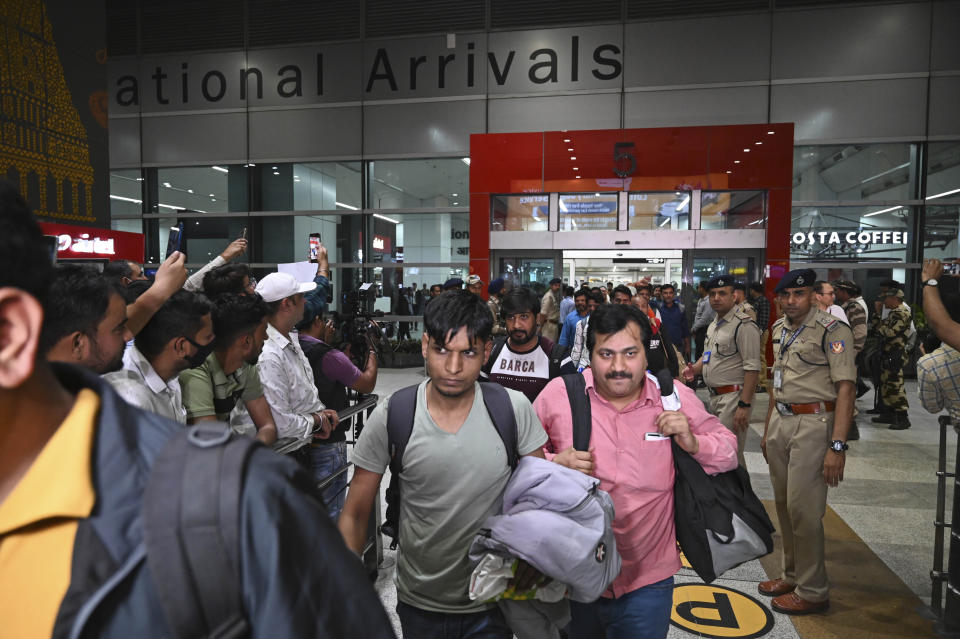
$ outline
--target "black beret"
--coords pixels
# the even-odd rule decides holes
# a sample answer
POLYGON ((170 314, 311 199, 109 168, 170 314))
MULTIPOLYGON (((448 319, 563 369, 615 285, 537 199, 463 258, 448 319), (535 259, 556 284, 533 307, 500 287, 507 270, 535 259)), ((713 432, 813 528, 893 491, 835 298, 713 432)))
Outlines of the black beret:
POLYGON ((464 281, 460 278, 450 278, 443 284, 442 288, 445 290, 451 289, 462 288, 464 281))
POLYGON ((717 288, 727 286, 734 286, 735 280, 733 277, 727 274, 721 274, 711 279, 704 284, 707 291, 717 288))
POLYGON ((812 287, 817 280, 815 271, 811 269, 797 269, 787 273, 780 281, 775 288, 773 292, 778 293, 787 288, 812 287))

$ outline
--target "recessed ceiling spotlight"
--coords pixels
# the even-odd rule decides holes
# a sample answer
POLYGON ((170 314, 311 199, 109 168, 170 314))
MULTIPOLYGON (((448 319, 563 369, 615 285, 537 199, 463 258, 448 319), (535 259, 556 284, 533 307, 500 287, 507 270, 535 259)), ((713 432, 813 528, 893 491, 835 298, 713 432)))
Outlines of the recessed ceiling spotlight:
POLYGON ((577 159, 576 156, 571 156, 570 158, 571 160, 575 160, 577 159))
POLYGON ((754 144, 757 145, 762 145, 762 142, 760 141, 758 141, 754 144))
POLYGON ((169 182, 165 182, 164 181, 163 186, 167 188, 171 188, 171 184, 169 182))
POLYGON ((573 169, 571 170, 577 171, 578 169, 578 167, 573 167, 573 169))
POLYGON ((572 141, 569 139, 566 139, 562 140, 566 143, 568 143, 572 141))
POLYGON ((735 160, 734 163, 736 164, 738 164, 742 161, 738 160, 735 160))
POLYGON ((194 190, 192 189, 188 189, 187 191, 188 193, 193 194, 194 192, 194 190))
POLYGON ((729 170, 726 171, 727 174, 731 174, 733 172, 729 170))
POLYGON ((774 135, 775 132, 773 131, 768 131, 767 134, 770 135, 774 135))
POLYGON ((742 151, 746 153, 751 151, 750 150, 749 148, 744 148, 746 149, 742 149, 744 150, 742 151))

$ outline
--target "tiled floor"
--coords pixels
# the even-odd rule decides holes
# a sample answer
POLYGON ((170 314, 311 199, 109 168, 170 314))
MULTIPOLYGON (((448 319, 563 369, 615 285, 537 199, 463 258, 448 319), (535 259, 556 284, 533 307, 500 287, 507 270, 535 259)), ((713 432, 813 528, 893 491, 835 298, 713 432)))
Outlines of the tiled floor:
MULTIPOLYGON (((872 391, 858 401, 861 440, 851 443, 843 483, 829 492, 828 503, 845 522, 924 604, 929 605, 931 593, 930 572, 933 560, 936 478, 939 432, 936 416, 928 414, 918 404, 915 383, 907 382, 912 427, 904 431, 890 431, 885 425, 873 424, 865 411, 872 407, 872 391)), ((759 393, 755 398, 753 429, 748 438, 746 458, 754 488, 761 499, 773 499, 766 464, 759 451, 768 396, 759 393)), ((716 583, 766 601, 756 595, 756 583, 768 577, 756 560, 728 572, 716 583)), ((423 380, 423 371, 419 369, 390 370, 381 370, 376 392, 382 399, 399 388, 423 380)), ((376 587, 400 634, 395 616, 396 594, 393 584, 394 553, 387 548, 376 587)), ((773 613, 774 625, 765 637, 799 637, 791 618, 773 613)), ((947 443, 947 470, 953 471, 958 436, 949 428, 947 443)), ((677 577, 678 584, 697 581, 694 572, 684 569, 677 577)), ((690 633, 671 626, 670 638, 690 637, 690 633)), ((947 481, 947 521, 952 503, 952 482, 947 481)))

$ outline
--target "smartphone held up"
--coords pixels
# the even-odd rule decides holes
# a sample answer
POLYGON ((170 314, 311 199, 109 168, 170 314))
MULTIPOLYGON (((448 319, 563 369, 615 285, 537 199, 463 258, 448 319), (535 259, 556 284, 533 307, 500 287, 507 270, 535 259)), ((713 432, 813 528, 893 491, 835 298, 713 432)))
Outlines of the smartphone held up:
POLYGON ((319 233, 311 233, 309 236, 309 261, 313 262, 317 262, 321 241, 321 237, 319 233))

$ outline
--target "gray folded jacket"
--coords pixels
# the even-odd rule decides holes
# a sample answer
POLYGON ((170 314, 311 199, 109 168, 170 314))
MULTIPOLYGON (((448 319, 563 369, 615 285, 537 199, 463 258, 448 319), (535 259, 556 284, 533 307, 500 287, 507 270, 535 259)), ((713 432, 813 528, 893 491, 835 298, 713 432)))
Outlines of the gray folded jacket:
POLYGON ((620 572, 621 564, 613 533, 614 507, 610 495, 598 488, 600 480, 543 459, 523 456, 504 491, 502 513, 488 518, 475 538, 470 550, 470 559, 477 562, 488 552, 523 559, 542 573, 569 586, 571 600, 586 603, 594 601, 607 589, 620 572))

